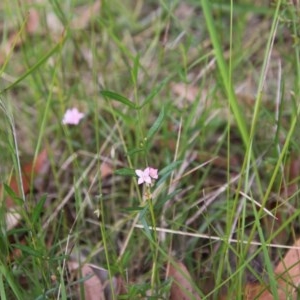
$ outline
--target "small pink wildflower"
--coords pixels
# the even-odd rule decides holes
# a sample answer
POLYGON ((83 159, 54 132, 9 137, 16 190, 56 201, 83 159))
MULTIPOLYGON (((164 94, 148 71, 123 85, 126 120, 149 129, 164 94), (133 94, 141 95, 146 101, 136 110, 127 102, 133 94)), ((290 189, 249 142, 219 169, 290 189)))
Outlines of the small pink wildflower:
POLYGON ((71 109, 67 109, 67 111, 66 111, 62 121, 63 124, 74 125, 78 125, 80 121, 84 116, 84 113, 79 112, 77 108, 73 108, 71 109))
POLYGON ((158 177, 158 170, 150 167, 145 168, 147 169, 141 170, 135 170, 136 175, 139 177, 138 180, 138 184, 146 183, 147 185, 151 185, 152 181, 152 179, 157 179, 158 177))
POLYGON ((140 170, 135 170, 136 175, 139 177, 138 180, 138 184, 146 183, 147 184, 151 184, 151 177, 150 177, 148 168, 147 167, 144 171, 140 170))
POLYGON ((151 167, 147 167, 149 168, 145 168, 149 170, 149 174, 152 179, 158 179, 158 169, 155 169, 151 167))

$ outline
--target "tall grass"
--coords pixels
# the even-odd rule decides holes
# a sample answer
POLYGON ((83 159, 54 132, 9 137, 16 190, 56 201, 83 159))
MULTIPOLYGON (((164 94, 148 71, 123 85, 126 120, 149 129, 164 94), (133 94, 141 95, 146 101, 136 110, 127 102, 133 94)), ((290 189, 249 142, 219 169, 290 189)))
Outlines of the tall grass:
POLYGON ((68 269, 69 262, 92 263, 107 270, 113 300, 119 298, 113 286, 113 279, 120 275, 127 289, 122 299, 168 298, 172 284, 165 272, 169 263, 181 271, 177 261, 183 261, 192 275, 191 286, 204 299, 217 299, 225 293, 228 298, 242 299, 246 284, 256 282, 266 286, 276 298, 278 285, 273 271, 275 263, 283 254, 281 247, 292 244, 298 233, 299 212, 297 208, 298 190, 288 194, 290 186, 298 181, 298 174, 288 178, 289 169, 298 158, 299 79, 299 56, 297 8, 286 1, 277 1, 276 5, 258 4, 252 1, 220 3, 215 1, 126 1, 121 3, 117 1, 80 1, 62 2, 54 0, 35 3, 3 2, 0 7, 2 17, 1 90, 1 213, 0 299, 57 299, 84 298, 84 278, 71 279, 68 269), (38 174, 29 174, 31 185, 25 196, 23 189, 21 165, 37 161, 43 148, 47 151, 48 161, 38 174), (153 186, 138 185, 135 170, 148 167, 159 168, 159 177, 153 186), (62 125, 65 110, 75 106, 86 115, 77 126, 62 125), (22 219, 14 228, 8 229, 5 218, 13 207, 22 219), (36 20, 39 25, 30 32, 28 25, 36 20), (16 191, 11 187, 14 180, 20 188, 16 191))

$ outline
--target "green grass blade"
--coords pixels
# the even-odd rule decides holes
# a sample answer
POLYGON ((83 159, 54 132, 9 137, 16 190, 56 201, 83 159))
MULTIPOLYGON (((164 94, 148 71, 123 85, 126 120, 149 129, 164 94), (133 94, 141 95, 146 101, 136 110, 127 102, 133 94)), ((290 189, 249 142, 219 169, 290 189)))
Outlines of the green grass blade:
POLYGON ((242 111, 239 105, 232 85, 230 76, 227 65, 225 61, 222 48, 220 44, 212 15, 210 1, 202 0, 201 2, 207 26, 211 39, 215 53, 215 55, 222 79, 226 92, 229 102, 231 108, 233 113, 245 147, 247 147, 249 142, 249 135, 248 131, 242 111))
POLYGON ((13 292, 17 299, 20 300, 25 299, 22 296, 22 294, 14 280, 12 276, 11 275, 11 270, 8 270, 5 266, 0 264, 0 272, 2 275, 6 280, 13 292))
POLYGON ((140 63, 140 56, 138 55, 136 55, 135 59, 134 57, 134 62, 133 69, 131 71, 132 79, 134 83, 134 85, 136 85, 138 81, 138 75, 140 63))
POLYGON ((1 274, 0 272, 0 295, 2 300, 6 300, 7 299, 6 296, 4 285, 2 272, 1 274))
POLYGON ((65 39, 65 37, 62 37, 60 41, 44 56, 34 65, 29 69, 15 81, 7 87, 1 91, 0 90, 0 95, 11 89, 12 89, 21 82, 28 76, 32 73, 44 63, 59 49, 63 46, 65 39))
POLYGON ((255 206, 254 202, 252 202, 253 211, 254 213, 256 226, 259 237, 262 244, 262 246, 261 247, 264 259, 264 265, 266 266, 266 270, 269 277, 270 287, 272 294, 274 297, 274 299, 278 299, 277 282, 277 281, 274 274, 273 267, 269 253, 265 237, 264 236, 263 231, 261 225, 261 221, 258 213, 255 206))
POLYGON ((33 210, 32 217, 32 221, 34 225, 38 220, 39 219, 44 207, 45 202, 47 198, 47 195, 43 195, 35 206, 33 210))
POLYGON ((261 104, 262 100, 262 96, 263 90, 265 84, 267 71, 270 60, 271 53, 272 51, 272 47, 274 43, 276 31, 279 23, 279 12, 281 4, 281 1, 277 1, 276 9, 274 13, 273 21, 272 26, 270 32, 269 39, 266 45, 265 56, 262 67, 261 74, 258 86, 257 97, 256 101, 255 102, 254 111, 252 120, 250 134, 250 139, 252 140, 254 136, 257 122, 261 104))

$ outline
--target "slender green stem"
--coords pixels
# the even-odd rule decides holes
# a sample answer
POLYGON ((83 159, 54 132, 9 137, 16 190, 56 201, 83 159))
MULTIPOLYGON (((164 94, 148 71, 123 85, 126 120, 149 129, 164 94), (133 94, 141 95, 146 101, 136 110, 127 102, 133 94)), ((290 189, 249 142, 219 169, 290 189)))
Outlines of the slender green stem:
POLYGON ((116 299, 115 290, 113 284, 113 277, 111 267, 110 255, 108 247, 107 239, 107 235, 105 225, 105 220, 104 215, 105 213, 103 205, 103 201, 100 200, 100 217, 101 219, 99 223, 102 237, 103 246, 105 254, 106 261, 107 263, 107 267, 109 278, 109 282, 113 299, 114 300, 116 299))
MULTIPOLYGON (((156 219, 153 205, 152 196, 151 196, 147 199, 148 201, 150 214, 152 226, 152 230, 154 239, 154 243, 151 243, 151 245, 153 256, 152 272, 151 279, 151 287, 153 292, 155 291, 157 286, 158 286, 159 282, 158 265, 157 267, 158 259, 158 254, 159 242, 157 233, 156 228, 156 219)), ((150 192, 150 188, 147 188, 147 193, 150 193, 147 195, 151 195, 150 192)))

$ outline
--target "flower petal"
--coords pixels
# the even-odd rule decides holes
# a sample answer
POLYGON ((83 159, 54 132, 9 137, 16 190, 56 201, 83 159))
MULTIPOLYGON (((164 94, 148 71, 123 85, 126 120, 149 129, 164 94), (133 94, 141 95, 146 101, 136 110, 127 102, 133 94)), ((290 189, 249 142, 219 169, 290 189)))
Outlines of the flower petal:
POLYGON ((145 178, 144 176, 144 182, 150 184, 152 183, 151 177, 150 176, 146 176, 145 178))
POLYGON ((143 174, 144 172, 144 176, 149 176, 150 170, 148 166, 146 169, 145 167, 143 174))
POLYGON ((67 109, 67 110, 64 115, 62 122, 63 124, 74 125, 78 125, 80 121, 84 116, 86 114, 79 112, 77 108, 70 108, 72 109, 67 109))
POLYGON ((148 170, 149 168, 149 173, 150 177, 154 179, 158 179, 158 169, 156 169, 149 167, 148 170))
POLYGON ((141 177, 139 177, 138 182, 139 185, 143 183, 144 181, 145 180, 141 177))
POLYGON ((136 175, 140 177, 144 176, 143 175, 143 171, 138 169, 136 170, 135 171, 136 175))

